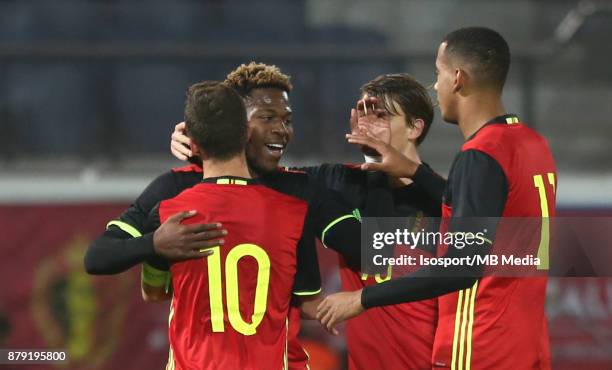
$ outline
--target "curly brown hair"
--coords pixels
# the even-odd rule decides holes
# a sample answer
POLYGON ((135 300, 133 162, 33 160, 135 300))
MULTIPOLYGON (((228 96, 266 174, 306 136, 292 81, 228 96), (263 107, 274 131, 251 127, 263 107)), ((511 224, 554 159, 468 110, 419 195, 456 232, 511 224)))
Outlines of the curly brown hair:
POLYGON ((252 61, 248 65, 243 64, 228 74, 226 78, 225 83, 232 87, 243 97, 247 96, 252 89, 259 88, 277 88, 289 93, 293 87, 290 81, 290 76, 282 73, 279 68, 274 65, 269 65, 252 61))

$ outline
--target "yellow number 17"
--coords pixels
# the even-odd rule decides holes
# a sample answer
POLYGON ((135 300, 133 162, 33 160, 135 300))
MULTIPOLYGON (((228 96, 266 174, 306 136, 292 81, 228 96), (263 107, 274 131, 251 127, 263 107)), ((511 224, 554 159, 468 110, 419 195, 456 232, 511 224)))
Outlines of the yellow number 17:
MULTIPOLYGON (((550 235, 549 212, 548 203, 544 181, 543 176, 539 174, 533 176, 534 184, 539 193, 542 220, 540 241, 537 256, 540 261, 538 266, 538 270, 545 270, 549 269, 549 253, 550 235)), ((547 179, 553 190, 553 195, 556 191, 555 186, 555 173, 547 173, 547 179)))

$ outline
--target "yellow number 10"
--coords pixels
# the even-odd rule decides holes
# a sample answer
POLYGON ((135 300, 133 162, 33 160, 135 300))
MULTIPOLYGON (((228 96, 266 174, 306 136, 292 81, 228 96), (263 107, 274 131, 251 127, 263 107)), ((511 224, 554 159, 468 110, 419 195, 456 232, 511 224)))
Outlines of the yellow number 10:
MULTIPOLYGON (((225 263, 225 282, 228 318, 231 325, 236 331, 244 335, 253 335, 261 322, 266 311, 270 273, 270 260, 265 250, 254 244, 240 244, 233 248, 227 255, 225 263), (240 312, 238 276, 238 261, 245 256, 253 257, 258 265, 258 272, 255 293, 254 311, 252 317, 251 323, 247 323, 243 318, 240 312)), ((207 257, 208 263, 209 292, 212 328, 212 332, 225 332, 224 323, 220 247, 214 247, 211 255, 207 257)))
MULTIPOLYGON (((548 204, 544 181, 542 175, 533 175, 534 182, 534 186, 538 189, 540 201, 540 205, 542 218, 541 233, 537 256, 540 261, 538 266, 538 270, 545 270, 549 269, 549 250, 550 236, 549 213, 548 204)), ((547 178, 549 183, 553 189, 553 193, 556 193, 555 184, 555 177, 554 173, 547 173, 547 178)))

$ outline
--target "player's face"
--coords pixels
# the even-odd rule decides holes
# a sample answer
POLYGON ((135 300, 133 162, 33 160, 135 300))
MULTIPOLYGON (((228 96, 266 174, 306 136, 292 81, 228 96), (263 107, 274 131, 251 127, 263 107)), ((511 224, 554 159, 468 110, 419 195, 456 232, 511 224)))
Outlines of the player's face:
POLYGON ((285 150, 293 135, 292 118, 292 111, 289 104, 288 95, 285 91, 274 88, 262 88, 260 89, 253 89, 245 100, 249 127, 249 138, 246 149, 247 159, 250 169, 259 175, 276 170, 279 162, 285 150))
POLYGON ((409 142, 414 142, 415 140, 411 138, 412 128, 408 126, 407 121, 406 115, 399 104, 393 101, 394 107, 398 114, 390 115, 391 137, 391 144, 396 150, 403 151, 409 142))
POLYGON ((439 47, 435 63, 437 80, 434 86, 437 93, 438 106, 439 106, 443 120, 450 123, 457 123, 455 95, 453 91, 455 76, 454 70, 445 51, 447 45, 444 41, 439 47))

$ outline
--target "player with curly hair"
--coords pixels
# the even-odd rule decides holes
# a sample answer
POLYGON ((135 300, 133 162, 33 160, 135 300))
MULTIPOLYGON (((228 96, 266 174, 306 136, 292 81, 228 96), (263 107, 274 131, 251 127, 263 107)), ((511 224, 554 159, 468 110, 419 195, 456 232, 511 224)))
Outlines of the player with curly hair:
MULTIPOLYGON (((411 303, 377 308, 347 323, 346 330, 349 370, 385 369, 419 369, 430 368, 437 313, 437 299, 430 299, 411 303)), ((417 147, 425 138, 433 120, 433 105, 426 88, 407 73, 381 75, 363 85, 361 89, 362 98, 377 98, 380 119, 388 122, 390 129, 390 145, 413 160, 420 163, 417 147)), ((395 206, 395 217, 434 217, 440 214, 441 193, 444 186, 444 180, 432 172, 427 165, 423 165, 432 175, 422 179, 418 183, 398 178, 389 178, 395 206)), ((369 191, 366 172, 361 171, 358 166, 339 164, 322 164, 324 165, 296 169, 304 171, 316 182, 325 187, 339 192, 352 207, 364 209, 369 191)), ((354 291, 377 285, 390 279, 394 272, 368 275, 361 272, 359 264, 353 264, 341 253, 339 266, 342 289, 347 292, 354 291)), ((188 149, 181 143, 189 143, 190 139, 182 134, 182 127, 180 123, 173 134, 172 151, 177 157, 185 156, 188 149)), ((253 70, 243 66, 240 72, 230 74, 232 83, 243 89, 245 76, 253 77, 253 70)), ((353 124, 358 123, 360 113, 354 108, 351 115, 353 124)), ((250 161, 259 160, 257 151, 251 151, 250 161)))
MULTIPOLYGON (((125 227, 119 231, 115 226, 122 222, 141 230, 142 223, 151 208, 160 200, 172 197, 201 180, 202 175, 200 166, 193 164, 163 175, 151 184, 128 211, 115 221, 107 233, 92 243, 86 258, 86 266, 91 273, 117 273, 158 254, 172 260, 203 257, 198 248, 219 244, 224 230, 207 230, 215 225, 180 225, 181 220, 194 214, 185 212, 169 218, 153 234, 126 241, 125 227), (126 260, 128 245, 139 245, 143 253, 126 260)), ((229 74, 225 82, 236 90, 244 98, 250 134, 246 149, 247 160, 252 176, 259 176, 276 171, 286 148, 293 136, 292 117, 289 95, 292 89, 290 79, 274 66, 251 62, 240 66, 229 74)), ((420 368, 429 366, 435 323, 436 302, 424 302, 380 310, 360 323, 355 323, 352 339, 349 343, 349 360, 351 369, 386 368, 391 364, 400 368, 420 368), (371 331, 377 329, 373 322, 397 321, 398 317, 409 321, 410 331, 400 330, 382 344, 379 336, 371 331), (364 350, 368 344, 385 346, 385 351, 378 353, 364 350), (393 342, 408 343, 409 347, 393 345, 393 342)), ((407 74, 382 75, 362 87, 362 94, 377 97, 386 105, 385 110, 393 131, 393 145, 415 160, 420 162, 416 148, 425 137, 433 118, 433 106, 425 88, 407 74)), ((340 164, 301 168, 316 182, 341 193, 353 207, 364 209, 369 186, 366 174, 357 168, 340 164)), ((401 216, 434 215, 438 212, 440 199, 434 199, 418 185, 391 178, 394 199, 401 216)), ((289 321, 289 369, 306 369, 308 358, 296 339, 299 329, 299 311, 291 309, 289 321)), ((371 276, 363 280, 358 266, 343 258, 341 266, 344 289, 356 289, 380 282, 378 277, 371 276)), ((198 155, 188 136, 184 136, 184 122, 175 127, 171 144, 172 153, 180 159, 193 161, 198 155)), ((353 109, 352 120, 357 121, 357 112, 353 109)))
MULTIPOLYGON (((194 146, 185 148, 183 144, 190 145, 190 140, 181 138, 172 145, 179 145, 189 152, 191 165, 173 169, 157 177, 122 215, 108 223, 106 232, 92 242, 85 256, 85 269, 92 274, 118 274, 138 264, 143 264, 143 275, 162 285, 168 284, 168 274, 147 263, 159 256, 173 262, 206 257, 208 252, 200 252, 204 248, 223 245, 227 232, 220 223, 182 225, 182 221, 197 214, 193 211, 185 210, 169 217, 152 233, 143 233, 150 212, 160 201, 172 198, 202 181, 202 169, 199 154, 194 146)), ((287 145, 293 137, 292 114, 289 98, 292 87, 289 76, 282 73, 276 66, 252 62, 238 67, 227 76, 225 83, 235 89, 244 100, 247 113, 249 137, 246 147, 247 162, 252 176, 257 177, 263 174, 275 171, 287 145)), ((288 336, 288 353, 289 369, 305 369, 308 365, 308 356, 296 338, 300 329, 300 311, 293 306, 289 313, 288 336)), ((165 295, 150 295, 145 298, 151 300, 166 299, 165 295)), ((184 131, 184 122, 180 127, 184 131)))

